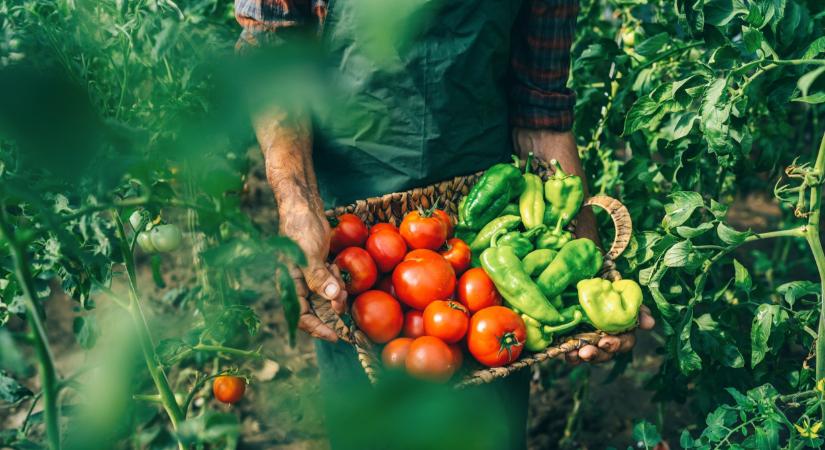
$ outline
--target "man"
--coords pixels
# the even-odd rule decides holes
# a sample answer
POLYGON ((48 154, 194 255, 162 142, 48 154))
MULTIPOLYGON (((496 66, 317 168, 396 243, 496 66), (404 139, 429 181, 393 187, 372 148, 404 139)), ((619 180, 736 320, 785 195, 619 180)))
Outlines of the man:
MULTIPOLYGON (((480 415, 474 431, 485 436, 469 445, 465 432, 457 442, 464 448, 524 448, 529 370, 465 394, 451 394, 436 408, 414 411, 426 401, 387 391, 374 399, 384 416, 418 417, 420 430, 401 436, 402 431, 386 431, 389 421, 358 416, 371 395, 352 348, 337 342, 336 334, 313 314, 305 298, 311 290, 330 301, 338 313, 345 312, 347 297, 337 268, 327 265, 329 228, 323 208, 403 190, 478 171, 509 158, 511 152, 558 160, 564 169, 585 177, 571 130, 575 95, 565 87, 578 5, 577 0, 333 0, 329 6, 325 0, 236 0, 236 15, 243 28, 240 48, 274 42, 285 46, 297 29, 310 29, 320 35, 325 66, 335 70, 327 103, 319 107, 269 108, 254 115, 254 125, 265 159, 267 175, 278 202, 281 232, 298 243, 307 256, 308 266, 293 273, 301 298, 300 328, 316 338, 324 395, 335 398, 327 412, 332 447, 421 448, 448 447, 450 433, 437 425, 479 413, 475 402, 483 400, 489 413, 480 415), (357 435, 372 435, 378 441, 359 441, 357 435)), ((608 361, 614 353, 631 350, 635 342, 633 333, 602 339, 597 346, 587 346, 565 356, 569 363, 608 361)), ((577 221, 577 234, 598 240, 593 212, 584 207, 577 221)), ((652 329, 653 321, 646 309, 642 314, 640 328, 652 329)))

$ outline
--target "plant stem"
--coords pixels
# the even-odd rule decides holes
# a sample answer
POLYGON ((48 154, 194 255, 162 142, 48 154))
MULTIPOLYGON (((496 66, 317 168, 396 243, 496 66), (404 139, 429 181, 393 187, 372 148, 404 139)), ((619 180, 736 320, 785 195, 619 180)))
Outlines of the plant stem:
POLYGON ((61 449, 59 429, 59 419, 57 405, 57 378, 54 366, 54 361, 43 322, 41 318, 38 300, 28 259, 24 248, 16 239, 12 227, 7 218, 4 204, 0 204, 0 237, 7 240, 13 261, 16 279, 23 294, 25 303, 27 320, 30 330, 29 336, 35 348, 41 385, 46 430, 48 446, 53 450, 61 449))
MULTIPOLYGON (((165 373, 159 363, 159 359, 156 353, 147 321, 141 307, 133 256, 122 221, 117 211, 111 211, 116 223, 120 246, 124 256, 124 262, 126 266, 130 292, 128 310, 135 325, 147 369, 159 393, 160 401, 168 415, 175 431, 184 417, 172 391, 165 373)), ((179 441, 179 448, 183 449, 182 445, 179 441)))
MULTIPOLYGON (((818 151, 812 174, 817 180, 815 184, 810 187, 810 212, 806 232, 806 239, 811 249, 817 268, 820 279, 821 291, 820 315, 819 319, 815 351, 816 365, 816 380, 818 381, 825 377, 825 257, 819 235, 820 227, 819 223, 821 204, 821 182, 825 169, 825 134, 823 134, 818 151)), ((822 404, 821 411, 822 420, 825 420, 825 403, 822 404)))

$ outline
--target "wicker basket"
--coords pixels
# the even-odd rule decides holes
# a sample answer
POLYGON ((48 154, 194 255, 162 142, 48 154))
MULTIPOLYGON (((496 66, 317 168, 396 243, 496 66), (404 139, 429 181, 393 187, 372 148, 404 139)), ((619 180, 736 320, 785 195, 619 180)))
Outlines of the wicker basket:
MULTIPOLYGON (((352 212, 368 224, 388 222, 398 225, 406 213, 420 207, 429 208, 437 199, 440 207, 453 217, 457 216, 458 203, 482 174, 476 173, 405 192, 391 194, 357 201, 353 204, 335 208, 326 212, 330 217, 352 212)), ((455 385, 459 388, 486 383, 542 361, 555 357, 589 344, 596 344, 604 334, 600 332, 590 332, 563 337, 561 341, 539 353, 529 353, 507 366, 492 368, 481 367, 475 370, 462 370, 455 385)), ((333 311, 329 302, 318 296, 312 296, 311 303, 314 311, 325 323, 335 330, 339 338, 355 346, 359 360, 371 382, 377 382, 381 373, 381 361, 378 349, 362 331, 358 330, 350 320, 345 321, 333 311)), ((586 200, 585 205, 597 206, 606 210, 613 220, 616 234, 611 247, 605 255, 601 276, 614 281, 622 278, 615 268, 614 261, 627 247, 632 231, 631 218, 625 206, 617 200, 606 196, 596 196, 586 200)), ((534 163, 536 171, 545 180, 551 171, 546 164, 534 163)))

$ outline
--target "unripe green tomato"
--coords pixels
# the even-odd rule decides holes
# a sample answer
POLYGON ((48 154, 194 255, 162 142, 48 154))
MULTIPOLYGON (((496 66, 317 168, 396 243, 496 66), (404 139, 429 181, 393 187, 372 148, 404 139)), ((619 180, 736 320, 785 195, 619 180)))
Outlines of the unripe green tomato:
POLYGON ((143 211, 139 209, 133 212, 129 217, 129 222, 131 226, 134 231, 142 231, 137 228, 139 228, 143 219, 143 211))
POLYGON ((621 38, 625 46, 630 48, 634 47, 636 39, 636 33, 634 29, 622 27, 621 32, 621 38))
POLYGON ((150 235, 149 237, 149 232, 139 232, 137 236, 137 243, 140 248, 146 253, 155 253, 158 251, 153 244, 150 235))
POLYGON ((149 233, 152 244, 157 251, 162 253, 174 251, 180 246, 182 239, 182 234, 178 226, 173 224, 156 225, 149 233))

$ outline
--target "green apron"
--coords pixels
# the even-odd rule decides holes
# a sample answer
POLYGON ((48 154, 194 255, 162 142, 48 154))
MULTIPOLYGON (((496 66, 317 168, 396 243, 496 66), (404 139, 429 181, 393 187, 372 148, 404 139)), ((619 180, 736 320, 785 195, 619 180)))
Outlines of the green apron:
POLYGON ((506 81, 510 55, 510 36, 521 2, 515 0, 331 0, 324 30, 325 57, 332 74, 329 89, 314 109, 314 161, 322 197, 327 207, 348 204, 356 200, 406 190, 478 171, 509 158, 511 147, 508 119, 506 81))
MULTIPOLYGON (((511 31, 521 3, 517 0, 331 0, 324 31, 327 67, 334 74, 314 111, 314 162, 322 196, 327 207, 347 204, 359 199, 405 190, 481 170, 509 158, 511 151, 505 79, 509 65, 511 31)), ((525 443, 530 371, 524 371, 487 385, 462 391, 403 380, 385 383, 373 390, 350 344, 316 341, 322 393, 332 449, 525 449, 525 443)))

